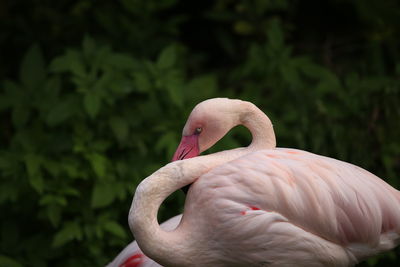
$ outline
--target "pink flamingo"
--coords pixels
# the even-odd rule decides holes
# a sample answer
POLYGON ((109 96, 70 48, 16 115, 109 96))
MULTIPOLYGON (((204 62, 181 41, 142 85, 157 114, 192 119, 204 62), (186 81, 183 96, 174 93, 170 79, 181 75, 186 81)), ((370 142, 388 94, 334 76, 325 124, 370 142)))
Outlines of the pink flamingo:
POLYGON ((253 104, 243 101, 217 98, 205 101, 197 105, 191 113, 183 130, 183 137, 173 159, 183 159, 196 156, 213 145, 236 125, 242 124, 252 132, 253 140, 249 146, 169 163, 142 181, 136 190, 129 215, 129 224, 138 244, 145 254, 163 266, 350 266, 370 256, 393 248, 399 243, 400 221, 400 193, 382 180, 365 170, 349 163, 299 150, 275 147, 275 137, 272 125, 268 117, 253 104), (182 220, 174 231, 164 231, 157 222, 157 212, 164 199, 173 192, 192 183, 188 192, 182 220))
MULTIPOLYGON (((119 253, 115 259, 106 266, 109 267, 155 267, 160 265, 155 262, 147 257, 140 249, 137 244, 137 242, 133 241, 119 253)), ((181 219, 182 215, 178 215, 171 218, 160 225, 161 228, 166 231, 170 231, 175 229, 179 223, 181 219)))

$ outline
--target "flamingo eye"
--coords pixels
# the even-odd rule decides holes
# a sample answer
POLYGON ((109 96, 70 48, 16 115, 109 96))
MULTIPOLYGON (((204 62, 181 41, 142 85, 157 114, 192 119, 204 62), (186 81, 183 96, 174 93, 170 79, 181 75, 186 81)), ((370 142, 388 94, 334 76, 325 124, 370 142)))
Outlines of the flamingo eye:
POLYGON ((195 134, 200 134, 202 130, 202 129, 203 128, 199 127, 195 129, 195 134))

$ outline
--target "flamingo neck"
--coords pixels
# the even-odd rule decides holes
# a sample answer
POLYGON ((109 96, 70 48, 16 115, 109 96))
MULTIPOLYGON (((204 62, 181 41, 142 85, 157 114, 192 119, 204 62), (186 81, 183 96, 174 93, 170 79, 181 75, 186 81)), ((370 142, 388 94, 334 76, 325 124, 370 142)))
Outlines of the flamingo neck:
POLYGON ((145 254, 163 266, 189 266, 193 264, 192 260, 193 256, 197 253, 189 237, 189 233, 180 225, 173 231, 168 232, 161 229, 157 221, 157 214, 160 206, 165 199, 175 191, 187 185, 192 183, 199 177, 215 167, 244 155, 252 151, 263 149, 273 149, 276 145, 275 137, 271 121, 267 116, 252 103, 241 101, 232 107, 233 112, 233 116, 238 115, 236 122, 242 124, 250 130, 253 138, 252 142, 249 147, 224 151, 212 154, 170 163, 160 169, 142 181, 137 188, 131 207, 129 214, 129 225, 139 246, 145 254))
POLYGON ((239 118, 240 124, 242 124, 247 128, 248 128, 252 135, 252 141, 248 148, 251 150, 271 149, 276 147, 276 140, 272 124, 269 118, 258 108, 253 104, 249 102, 244 102, 246 103, 246 107, 245 111, 240 114, 239 118))
POLYGON ((139 246, 145 254, 163 266, 189 266, 193 263, 191 259, 196 252, 187 232, 179 226, 173 231, 168 232, 161 229, 157 221, 157 213, 162 202, 171 194, 175 191, 185 186, 194 182, 198 177, 219 165, 239 157, 247 153, 246 149, 234 149, 213 154, 170 163, 160 169, 142 181, 137 188, 133 200, 129 214, 129 224, 132 231, 139 246))

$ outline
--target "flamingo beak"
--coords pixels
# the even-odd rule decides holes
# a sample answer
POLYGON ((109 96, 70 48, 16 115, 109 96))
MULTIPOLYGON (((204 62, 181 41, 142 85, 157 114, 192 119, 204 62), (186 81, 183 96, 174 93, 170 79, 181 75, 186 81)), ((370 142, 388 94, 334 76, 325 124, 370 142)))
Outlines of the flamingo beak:
POLYGON ((190 158, 195 157, 199 155, 199 150, 198 139, 199 135, 197 134, 192 134, 194 135, 186 136, 182 136, 181 142, 180 143, 172 159, 172 161, 181 160, 190 158))

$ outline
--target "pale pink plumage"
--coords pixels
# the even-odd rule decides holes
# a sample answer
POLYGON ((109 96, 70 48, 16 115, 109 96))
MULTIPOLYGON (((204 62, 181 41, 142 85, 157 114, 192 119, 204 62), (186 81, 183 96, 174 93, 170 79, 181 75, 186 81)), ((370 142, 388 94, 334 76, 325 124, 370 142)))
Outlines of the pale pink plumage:
MULTIPOLYGON (((399 243, 400 223, 400 193, 376 176, 352 164, 295 149, 275 148, 275 136, 269 119, 251 103, 238 100, 212 99, 201 103, 192 111, 183 131, 184 140, 195 140, 200 153, 210 147, 235 125, 242 124, 249 128, 254 138, 250 147, 231 150, 170 163, 145 179, 137 188, 129 216, 129 223, 139 245, 147 255, 161 264, 171 266, 346 266, 353 265, 364 258, 392 248, 399 243), (164 199, 174 191, 193 182, 188 194, 181 223, 174 231, 168 232, 161 230, 156 219, 158 209, 164 199), (203 131, 195 136, 195 129, 201 127, 203 131)), ((185 147, 180 145, 178 158, 184 158, 185 147)))

